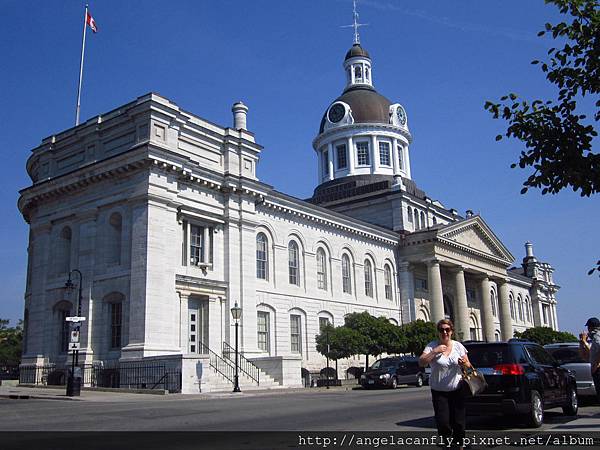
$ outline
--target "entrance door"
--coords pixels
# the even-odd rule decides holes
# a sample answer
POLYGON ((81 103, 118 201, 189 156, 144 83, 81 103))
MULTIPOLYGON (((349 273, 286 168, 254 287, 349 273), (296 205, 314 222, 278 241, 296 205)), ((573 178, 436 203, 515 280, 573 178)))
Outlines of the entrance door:
POLYGON ((189 353, 196 353, 201 354, 208 353, 209 344, 208 323, 208 300, 196 299, 191 298, 189 302, 188 311, 188 349, 189 353))

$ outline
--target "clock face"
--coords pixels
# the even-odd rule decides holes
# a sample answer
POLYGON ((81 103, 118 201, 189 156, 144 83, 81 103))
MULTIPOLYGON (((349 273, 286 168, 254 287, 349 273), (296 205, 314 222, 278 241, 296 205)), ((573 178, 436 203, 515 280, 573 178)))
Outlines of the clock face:
POLYGON ((405 125, 407 121, 407 118, 406 113, 403 107, 402 106, 398 106, 396 110, 397 119, 401 125, 405 125))
POLYGON ((345 113, 345 109, 343 105, 342 104, 336 103, 330 109, 328 115, 329 120, 333 123, 336 123, 340 121, 344 117, 345 113))

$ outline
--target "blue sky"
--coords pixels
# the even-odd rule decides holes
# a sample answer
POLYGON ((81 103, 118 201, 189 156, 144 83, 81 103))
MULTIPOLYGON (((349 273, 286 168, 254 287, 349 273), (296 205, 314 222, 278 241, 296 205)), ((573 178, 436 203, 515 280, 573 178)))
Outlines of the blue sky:
MULTIPOLYGON (((557 22, 558 12, 540 0, 464 1, 446 2, 423 0, 364 0, 358 3, 361 22, 370 24, 360 29, 361 41, 373 58, 373 80, 378 93, 405 105, 414 142, 411 147, 412 177, 429 196, 464 213, 467 208, 480 213, 520 263, 527 239, 534 243, 535 256, 554 265, 559 286, 559 327, 578 332, 589 316, 600 316, 598 297, 599 278, 586 272, 600 256, 597 229, 600 217, 597 198, 587 199, 567 190, 555 196, 541 196, 538 190, 521 196, 519 192, 528 172, 509 168, 523 148, 518 141, 495 142, 494 136, 502 131, 503 122, 493 121, 482 105, 511 91, 532 98, 555 94, 531 60, 542 58, 553 45, 549 39, 535 37, 546 21, 557 22)), ((81 114, 82 120, 106 112, 151 91, 168 97, 184 109, 226 127, 232 123, 230 106, 239 99, 249 106, 248 126, 264 149, 258 169, 259 178, 283 192, 302 198, 309 197, 316 185, 316 160, 311 144, 326 106, 341 93, 344 84, 343 57, 352 43, 352 30, 341 26, 352 22, 352 0, 157 1, 151 0, 91 0, 90 9, 100 30, 95 36, 88 32, 81 114)), ((16 206, 18 190, 30 184, 24 165, 31 151, 44 138, 74 125, 84 2, 69 0, 33 1, 1 0, 0 49, 5 64, 0 71, 0 145, 4 164, 0 190, 0 210, 4 220, 0 222, 0 285, 4 286, 0 304, 0 318, 22 318, 28 228, 16 206)))

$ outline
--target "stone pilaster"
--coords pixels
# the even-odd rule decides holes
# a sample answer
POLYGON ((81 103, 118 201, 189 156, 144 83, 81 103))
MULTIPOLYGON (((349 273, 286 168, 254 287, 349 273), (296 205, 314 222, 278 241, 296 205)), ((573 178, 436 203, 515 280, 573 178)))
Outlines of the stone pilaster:
POLYGON ((440 264, 438 260, 433 259, 433 260, 426 261, 428 273, 428 287, 430 295, 431 320, 436 323, 445 317, 443 299, 442 282, 441 277, 440 264))
POLYGON ((399 287, 401 311, 401 321, 403 324, 415 320, 416 314, 414 300, 414 275, 408 262, 403 262, 398 265, 399 279, 399 287))

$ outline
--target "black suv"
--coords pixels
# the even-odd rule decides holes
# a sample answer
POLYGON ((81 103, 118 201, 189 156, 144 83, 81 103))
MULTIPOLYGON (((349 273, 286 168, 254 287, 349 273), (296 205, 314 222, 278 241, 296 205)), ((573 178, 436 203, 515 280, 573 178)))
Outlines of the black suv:
POLYGON ((360 378, 360 384, 367 389, 371 387, 385 387, 396 388, 398 384, 413 384, 419 387, 423 386, 425 378, 424 369, 418 366, 418 358, 410 356, 403 356, 399 357, 388 357, 377 360, 360 378))
POLYGON ((465 343, 470 361, 485 377, 488 387, 481 395, 467 398, 467 414, 472 415, 490 413, 502 413, 506 415, 520 415, 531 427, 539 427, 543 424, 544 410, 560 406, 566 415, 577 415, 578 407, 576 380, 572 373, 565 369, 542 347, 535 343, 511 338, 508 342, 480 343, 465 343))

